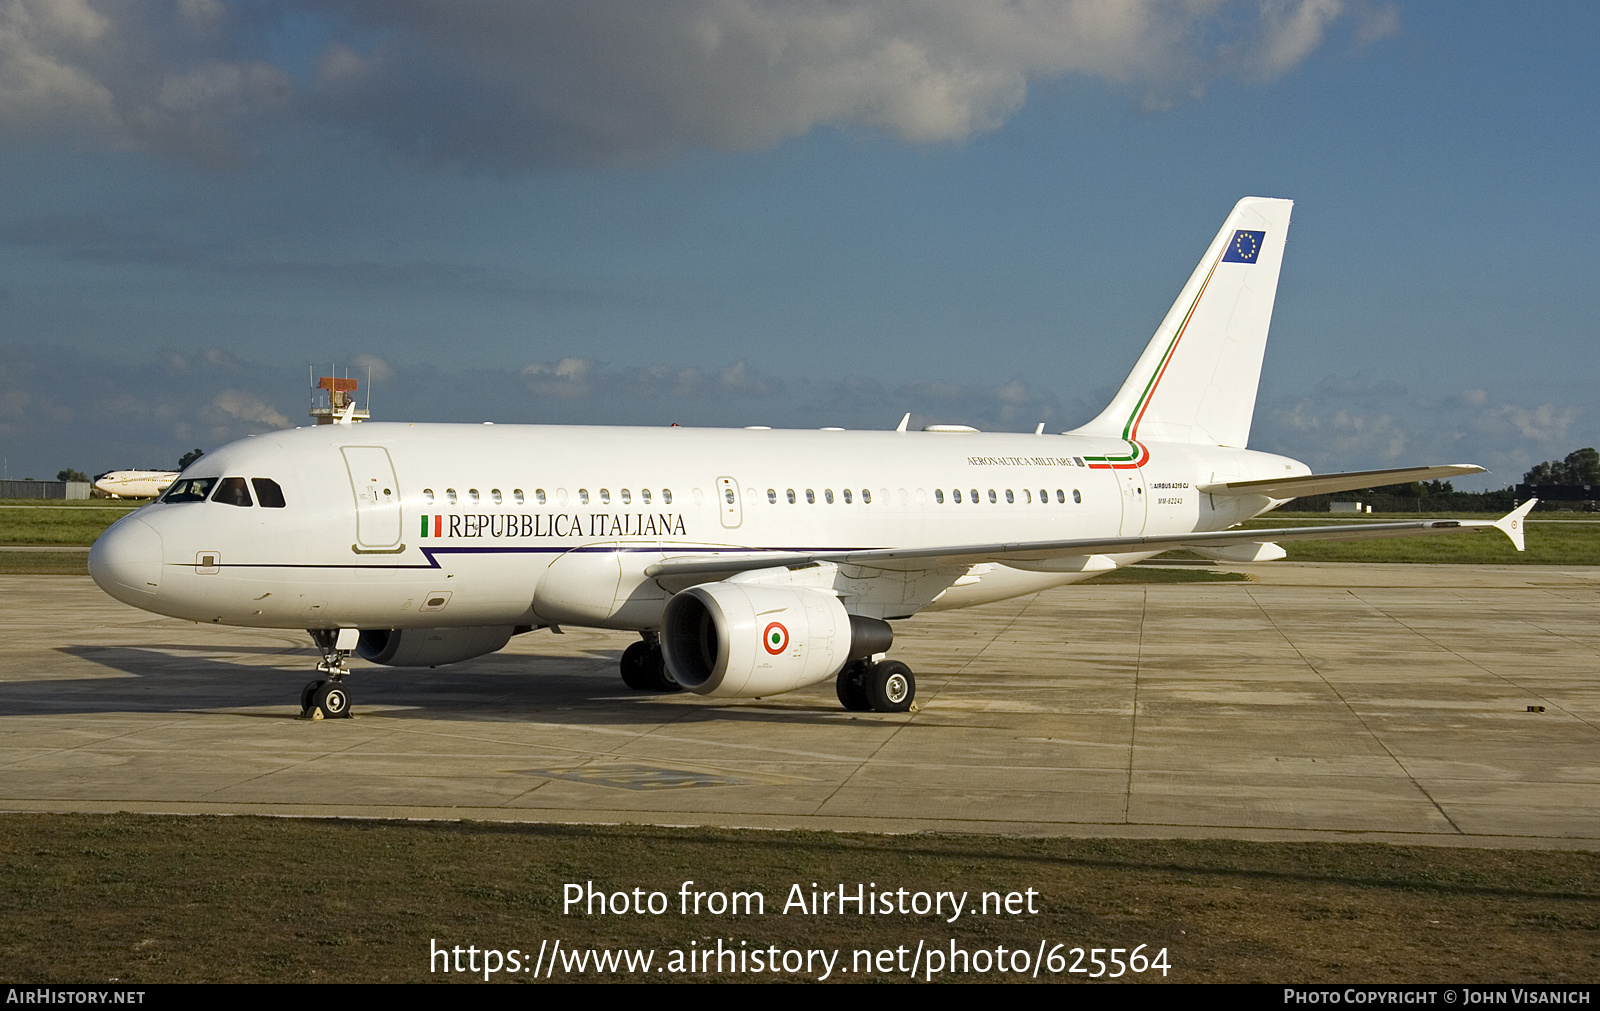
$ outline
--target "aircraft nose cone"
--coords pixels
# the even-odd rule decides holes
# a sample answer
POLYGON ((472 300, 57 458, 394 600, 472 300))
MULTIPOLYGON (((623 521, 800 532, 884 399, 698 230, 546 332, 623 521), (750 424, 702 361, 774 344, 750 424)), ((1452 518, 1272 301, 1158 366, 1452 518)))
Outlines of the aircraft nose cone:
POLYGON ((113 597, 141 607, 159 588, 163 558, 163 544, 160 532, 136 517, 127 517, 115 524, 96 541, 89 553, 88 564, 91 576, 102 589, 113 597))

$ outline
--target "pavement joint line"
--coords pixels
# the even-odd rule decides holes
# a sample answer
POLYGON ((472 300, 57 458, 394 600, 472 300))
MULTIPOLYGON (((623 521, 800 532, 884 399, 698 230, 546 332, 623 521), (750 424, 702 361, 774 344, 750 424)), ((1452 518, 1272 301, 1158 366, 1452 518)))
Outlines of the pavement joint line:
MULTIPOLYGON (((1415 775, 1381 738, 1361 714, 1326 676, 1283 631, 1271 614, 1252 593, 1252 598, 1278 634, 1293 647, 1307 667, 1315 673, 1371 738, 1389 757, 1421 795, 1425 797, 1442 818, 1447 822, 1456 833, 1461 834, 1461 828, 1432 795, 1417 779, 1415 775)), ((1370 607, 1369 602, 1351 590, 1350 595, 1370 607)))
MULTIPOLYGON (((813 813, 819 815, 847 788, 900 733, 905 726, 915 721, 920 714, 920 710, 906 714, 909 719, 893 722, 894 730, 857 762, 854 770, 843 778, 815 807, 813 813)), ((959 670, 964 671, 1010 628, 1037 598, 1037 594, 1031 594, 1015 600, 1017 607, 1007 622, 975 650, 972 656, 959 670)), ((959 673, 950 677, 934 694, 935 699, 959 673)))
POLYGON ((1133 670, 1132 702, 1126 760, 1126 776, 1123 794, 1123 821, 1129 821, 1131 812, 1138 723, 1140 675, 1143 667, 1144 636, 1149 606, 1149 588, 1141 588, 1139 620, 1137 630, 1137 642, 1133 670))
MULTIPOLYGON (((1380 613, 1410 633, 1430 642, 1487 675, 1537 699, 1547 706, 1584 724, 1592 729, 1600 729, 1595 724, 1538 691, 1524 686, 1507 676, 1485 666, 1472 657, 1437 639, 1431 633, 1420 630, 1403 619, 1380 608, 1380 613)), ((1534 624, 1516 611, 1497 610, 1497 613, 1528 624, 1534 624)), ((1569 641, 1579 641, 1565 636, 1561 636, 1569 641)))

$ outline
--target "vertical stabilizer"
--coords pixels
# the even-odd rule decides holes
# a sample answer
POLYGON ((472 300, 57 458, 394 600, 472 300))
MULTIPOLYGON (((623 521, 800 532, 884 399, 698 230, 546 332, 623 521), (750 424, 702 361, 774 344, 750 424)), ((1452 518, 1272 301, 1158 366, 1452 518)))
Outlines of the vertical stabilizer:
POLYGON ((1153 442, 1175 442, 1243 448, 1247 444, 1292 205, 1291 200, 1247 197, 1235 206, 1113 401, 1096 419, 1072 433, 1153 442))

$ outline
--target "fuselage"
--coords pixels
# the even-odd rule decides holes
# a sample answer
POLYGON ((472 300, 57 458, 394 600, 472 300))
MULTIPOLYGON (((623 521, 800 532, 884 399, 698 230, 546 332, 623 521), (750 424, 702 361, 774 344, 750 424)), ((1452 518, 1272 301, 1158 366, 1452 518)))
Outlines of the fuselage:
MULTIPOLYGON (((1279 504, 1263 496, 1211 497, 1197 485, 1309 473, 1296 461, 1248 450, 1057 435, 367 423, 299 429, 252 437, 211 452, 190 467, 165 498, 119 521, 90 552, 90 571, 107 593, 146 610, 196 621, 281 628, 383 628, 575 624, 648 630, 657 627, 666 598, 689 583, 653 580, 643 571, 653 562, 684 553, 864 549, 1220 530, 1279 504)), ((1148 555, 1113 555, 1077 571, 1032 571, 996 563, 863 575, 851 612, 900 618, 922 609, 968 606, 1077 580, 1148 555)))
POLYGON ((167 488, 177 476, 178 472, 146 470, 124 470, 104 473, 95 477, 92 485, 95 490, 115 498, 154 498, 167 488))

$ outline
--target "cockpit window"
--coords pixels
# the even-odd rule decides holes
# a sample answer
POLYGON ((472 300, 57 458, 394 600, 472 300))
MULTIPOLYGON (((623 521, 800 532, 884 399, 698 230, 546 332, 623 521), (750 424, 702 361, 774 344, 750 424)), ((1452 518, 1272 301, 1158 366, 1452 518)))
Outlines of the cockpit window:
POLYGON ((198 502, 205 499, 219 479, 215 477, 200 477, 198 478, 181 478, 173 483, 161 500, 165 503, 198 502))
POLYGON ((281 489, 275 480, 262 478, 252 478, 251 483, 255 489, 256 497, 260 505, 265 508, 283 508, 287 505, 281 489))
POLYGON ((215 502, 234 506, 249 507, 253 505, 244 477, 228 477, 221 480, 211 500, 215 502))

